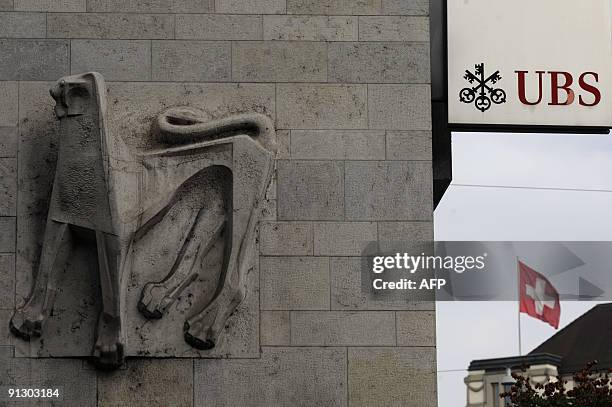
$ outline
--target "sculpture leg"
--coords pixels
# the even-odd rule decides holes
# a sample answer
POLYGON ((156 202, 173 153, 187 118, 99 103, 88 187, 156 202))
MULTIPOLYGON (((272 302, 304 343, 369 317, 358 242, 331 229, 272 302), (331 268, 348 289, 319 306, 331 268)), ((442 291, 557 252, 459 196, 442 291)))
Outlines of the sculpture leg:
POLYGON ((24 306, 16 311, 10 321, 10 329, 13 334, 25 340, 29 340, 33 337, 40 337, 43 323, 51 313, 57 291, 53 283, 54 271, 65 264, 67 255, 70 251, 70 233, 68 225, 64 223, 59 223, 49 219, 46 226, 40 263, 32 292, 24 306))
POLYGON ((235 270, 230 278, 223 283, 223 288, 215 298, 202 312, 187 320, 184 325, 184 333, 185 341, 193 347, 200 350, 208 350, 214 348, 217 342, 219 335, 223 329, 227 320, 246 296, 246 285, 235 270))
POLYGON ((124 361, 124 343, 122 331, 121 300, 121 267, 124 263, 120 253, 127 253, 127 249, 121 250, 119 237, 96 230, 96 240, 98 255, 100 282, 102 297, 102 310, 99 317, 96 335, 96 343, 94 347, 94 355, 96 364, 101 368, 112 369, 119 367, 124 361))
POLYGON ((184 336, 187 343, 198 349, 204 350, 213 348, 226 324, 226 321, 246 296, 246 278, 250 265, 249 260, 253 255, 255 227, 259 219, 259 204, 262 200, 271 175, 272 168, 271 157, 253 148, 250 143, 234 144, 234 157, 240 157, 240 163, 234 165, 233 182, 233 195, 232 206, 229 212, 228 231, 226 239, 226 255, 222 273, 213 301, 198 314, 188 319, 184 325, 184 336))
MULTIPOLYGON (((143 289, 138 306, 139 311, 147 318, 152 319, 161 318, 166 309, 171 305, 185 288, 197 278, 203 258, 210 250, 222 232, 227 218, 227 212, 231 183, 231 173, 222 167, 212 166, 201 171, 184 182, 177 190, 172 205, 173 209, 165 208, 152 218, 157 219, 164 216, 172 216, 172 212, 179 209, 189 219, 188 232, 176 249, 177 254, 174 263, 166 277, 160 282, 148 282, 143 289)), ((149 221, 144 226, 149 228, 149 221)))
POLYGON ((245 262, 250 256, 253 245, 253 238, 255 219, 251 218, 243 239, 238 245, 234 240, 233 245, 229 243, 230 235, 226 248, 229 253, 228 260, 224 267, 225 273, 221 276, 217 290, 213 299, 200 313, 188 319, 184 325, 184 337, 187 343, 197 349, 204 350, 212 349, 216 345, 219 336, 224 328, 229 317, 246 297, 246 276, 249 264, 245 262))
POLYGON ((138 308, 142 315, 149 319, 160 319, 166 310, 177 298, 187 286, 197 278, 199 271, 199 266, 203 257, 209 252, 214 243, 220 236, 225 224, 225 213, 221 211, 208 211, 202 208, 197 215, 190 217, 193 219, 190 231, 185 240, 169 273, 163 281, 147 283, 143 289, 138 304, 138 308))

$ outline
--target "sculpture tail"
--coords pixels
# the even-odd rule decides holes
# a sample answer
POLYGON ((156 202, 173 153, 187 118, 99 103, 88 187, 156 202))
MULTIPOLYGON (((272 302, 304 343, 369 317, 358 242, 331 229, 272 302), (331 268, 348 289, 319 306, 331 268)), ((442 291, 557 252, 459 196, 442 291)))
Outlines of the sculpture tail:
POLYGON ((257 142, 270 151, 276 151, 274 124, 270 118, 262 114, 256 113, 247 113, 219 119, 208 121, 205 113, 196 109, 187 107, 176 107, 167 110, 159 115, 153 126, 153 135, 162 143, 171 145, 186 144, 222 138, 230 134, 241 132, 252 134, 257 142))

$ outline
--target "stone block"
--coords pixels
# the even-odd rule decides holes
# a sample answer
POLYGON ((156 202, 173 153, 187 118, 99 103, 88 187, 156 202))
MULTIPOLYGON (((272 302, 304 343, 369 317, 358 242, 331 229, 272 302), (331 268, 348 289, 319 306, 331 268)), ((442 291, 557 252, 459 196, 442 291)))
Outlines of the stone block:
POLYGON ((293 130, 291 133, 291 158, 296 159, 337 160, 385 160, 385 132, 378 130, 372 131, 346 130, 293 130))
POLYGON ((217 360, 195 361, 194 390, 195 407, 277 406, 308 407, 312 406, 347 407, 346 393, 347 389, 346 376, 346 350, 335 348, 277 348, 263 347, 261 358, 254 360, 217 360))
POLYGON ((206 13, 214 11, 215 4, 215 0, 172 0, 172 11, 175 13, 206 13))
POLYGON ((45 38, 46 34, 45 30, 46 18, 44 13, 0 13, 0 37, 5 38, 45 38))
POLYGON ((432 407, 437 406, 435 348, 348 348, 349 404, 354 407, 369 406, 385 407, 390 406, 415 407, 432 407))
POLYGON ((329 81, 334 82, 361 83, 428 83, 430 79, 429 54, 429 43, 396 43, 390 42, 362 43, 338 42, 329 44, 329 81))
MULTIPOLYGON (((15 254, 0 254, 0 309, 5 310, 14 310, 15 278, 15 254)), ((0 345, 4 343, 3 338, 0 336, 0 345)), ((0 334, 3 333, 0 328, 0 334)))
POLYGON ((382 0, 382 14, 387 15, 416 15, 429 16, 429 0, 382 0))
POLYGON ((0 11, 13 11, 13 0, 0 0, 0 11))
POLYGON ((372 15, 379 14, 381 10, 381 0, 287 0, 287 10, 288 14, 306 14, 329 15, 372 15))
POLYGON ((431 130, 431 106, 430 85, 403 85, 381 84, 379 85, 370 85, 368 88, 368 97, 369 119, 370 128, 393 130, 431 130))
POLYGON ((206 13, 214 11, 214 0, 88 0, 87 9, 88 12, 123 12, 146 13, 206 13))
POLYGON ((324 223, 314 223, 314 254, 325 256, 359 256, 369 243, 377 241, 377 227, 376 223, 370 222, 328 222, 324 223))
POLYGON ((386 137, 387 160, 417 160, 432 161, 432 143, 431 132, 427 131, 388 131, 386 137))
POLYGON ((0 81, 0 103, 3 107, 0 111, 0 127, 11 127, 16 128, 18 121, 18 82, 8 82, 0 81))
POLYGON ((293 161, 282 160, 277 163, 278 185, 278 215, 280 220, 338 220, 344 217, 344 163, 328 161, 293 161))
POLYGON ((231 46, 229 42, 183 41, 153 41, 152 52, 152 59, 153 69, 152 76, 154 81, 228 81, 230 77, 231 58, 230 54, 231 46))
POLYGON ((87 0, 14 0, 14 7, 15 11, 34 11, 57 12, 86 12, 86 4, 87 0))
POLYGON ((378 237, 380 242, 401 242, 424 241, 429 241, 433 240, 433 222, 380 222, 378 225, 378 237))
POLYGON ((396 313, 397 323, 397 346, 415 346, 424 347, 429 346, 436 347, 436 316, 434 311, 403 311, 396 313))
POLYGON ((276 199, 266 198, 262 204, 262 214, 261 221, 277 221, 277 211, 276 209, 277 203, 276 199))
POLYGON ((285 14, 286 10, 286 0, 252 0, 248 1, 240 0, 216 0, 215 5, 215 11, 218 13, 252 14, 285 14))
POLYGON ((246 41, 244 42, 234 42, 232 49, 232 77, 233 81, 257 82, 323 82, 327 80, 327 44, 316 42, 304 42, 246 41))
POLYGON ((174 19, 173 15, 155 14, 111 13, 52 13, 47 16, 47 37, 52 38, 106 39, 168 39, 174 37, 174 19))
POLYGON ((394 346, 396 342, 395 333, 395 316, 393 312, 378 311, 360 311, 356 312, 344 311, 293 311, 291 315, 291 339, 292 345, 303 346, 394 346))
POLYGON ((262 346, 286 346, 290 345, 290 311, 262 311, 260 315, 260 333, 261 337, 260 342, 262 346))
POLYGON ((311 223, 285 222, 264 222, 260 227, 260 234, 259 245, 261 254, 273 256, 280 255, 313 255, 313 232, 311 223))
POLYGON ((14 253, 15 251, 16 222, 16 217, 0 217, 0 253, 14 253))
POLYGON ((263 17, 263 40, 309 41, 358 41, 358 24, 357 17, 343 16, 310 16, 274 15, 267 15, 263 17))
POLYGON ((71 72, 81 72, 96 71, 102 74, 107 81, 146 81, 151 79, 151 42, 144 40, 72 40, 71 53, 71 72))
POLYGON ((260 257, 261 277, 261 310, 322 310, 329 309, 329 258, 313 257, 260 257))
POLYGON ((332 257, 330 261, 331 283, 331 308, 335 310, 434 310, 434 303, 430 301, 414 301, 408 293, 401 291, 372 294, 369 281, 363 282, 362 277, 371 275, 370 270, 364 270, 367 264, 364 259, 357 257, 332 257))
POLYGON ((98 378, 98 407, 109 407, 145 405, 157 405, 189 407, 193 406, 193 361, 189 359, 179 359, 145 360, 127 360, 127 368, 107 373, 99 373, 98 378))
POLYGON ((18 132, 18 127, 0 127, 0 158, 9 157, 17 157, 18 132))
MULTIPOLYGON (((9 325, 10 317, 11 319, 13 313, 13 309, 0 309, 0 354, 10 349, 11 354, 13 351, 12 347, 10 347, 13 341, 13 336, 10 332, 9 325)), ((0 374, 3 372, 0 368, 0 374)), ((1 355, 0 359, 2 359, 1 355)))
POLYGON ((366 85, 305 84, 277 84, 278 115, 278 127, 288 129, 366 129, 368 120, 366 105, 367 99, 366 85))
POLYGON ((96 406, 96 371, 85 368, 82 360, 68 359, 29 359, 13 357, 12 347, 3 345, 0 349, 0 386, 9 386, 23 388, 56 388, 61 389, 62 397, 61 401, 56 400, 42 403, 40 399, 32 399, 10 404, 3 402, 3 405, 28 406, 45 406, 58 405, 90 407, 96 406))
POLYGON ((199 40, 257 40, 262 39, 262 16, 236 15, 205 14, 181 14, 176 16, 176 39, 199 40))
POLYGON ((380 221, 389 220, 430 220, 432 216, 432 172, 431 163, 415 161, 407 162, 378 162, 346 162, 345 193, 346 216, 348 220, 376 220, 380 221))
POLYGON ((64 40, 44 40, 22 39, 0 39, 0 80, 20 80, 24 81, 31 80, 33 81, 54 80, 68 73, 69 69, 69 42, 64 40))
POLYGON ((290 140, 291 136, 289 130, 277 130, 276 135, 277 133, 277 159, 286 159, 290 158, 290 140))
POLYGON ((17 162, 16 158, 0 158, 0 216, 16 216, 17 184, 17 162))
POLYGON ((391 41, 430 42, 429 21, 427 17, 406 16, 364 16, 359 18, 359 41, 391 41))

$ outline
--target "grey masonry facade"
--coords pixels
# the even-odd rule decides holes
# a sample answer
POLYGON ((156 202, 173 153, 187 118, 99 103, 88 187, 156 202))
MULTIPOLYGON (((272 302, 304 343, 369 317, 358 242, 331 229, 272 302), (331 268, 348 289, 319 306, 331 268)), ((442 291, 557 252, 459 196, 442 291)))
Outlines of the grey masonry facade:
POLYGON ((92 406, 156 405, 189 406, 436 406, 435 312, 433 304, 371 301, 361 290, 361 252, 369 242, 432 239, 431 109, 428 0, 0 0, 0 380, 21 385, 56 385, 65 388, 67 405, 92 406), (143 125, 123 112, 144 105, 152 112, 185 101, 216 116, 246 111, 262 112, 275 120, 279 144, 275 176, 267 195, 264 218, 259 229, 259 289, 249 294, 259 316, 257 357, 128 359, 125 368, 112 373, 99 373, 81 359, 14 358, 8 323, 14 308, 22 304, 29 291, 40 248, 31 236, 40 235, 49 197, 39 191, 50 191, 55 163, 57 127, 48 88, 59 77, 88 71, 100 71, 107 81, 111 131, 137 133, 143 125))

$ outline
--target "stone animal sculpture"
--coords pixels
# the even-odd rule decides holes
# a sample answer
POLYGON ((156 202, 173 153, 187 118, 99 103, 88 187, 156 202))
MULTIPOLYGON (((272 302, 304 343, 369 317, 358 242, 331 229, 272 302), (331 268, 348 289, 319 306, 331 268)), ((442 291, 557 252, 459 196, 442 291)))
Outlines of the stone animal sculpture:
POLYGON ((120 135, 108 134, 106 126, 106 88, 102 76, 96 72, 62 78, 49 90, 56 102, 55 111, 60 123, 60 138, 57 163, 40 262, 32 291, 24 306, 16 310, 10 322, 11 332, 25 340, 42 335, 44 320, 50 315, 57 292, 54 274, 63 266, 70 252, 72 239, 88 234, 96 240, 102 303, 93 350, 94 361, 101 368, 115 368, 123 364, 125 343, 124 292, 132 267, 143 267, 133 263, 134 243, 157 224, 185 191, 199 189, 203 193, 187 209, 192 219, 189 231, 180 243, 173 266, 164 281, 147 283, 143 289, 138 307, 146 318, 159 318, 198 274, 200 261, 217 239, 224 241, 224 255, 221 273, 212 299, 204 308, 184 322, 184 338, 191 346, 203 350, 213 348, 228 318, 246 296, 245 277, 254 255, 255 230, 259 217, 259 203, 263 200, 273 169, 276 146, 273 123, 268 117, 256 113, 236 115, 211 121, 206 120, 203 112, 187 107, 172 108, 160 114, 152 126, 152 147, 140 150, 128 148, 120 135))

